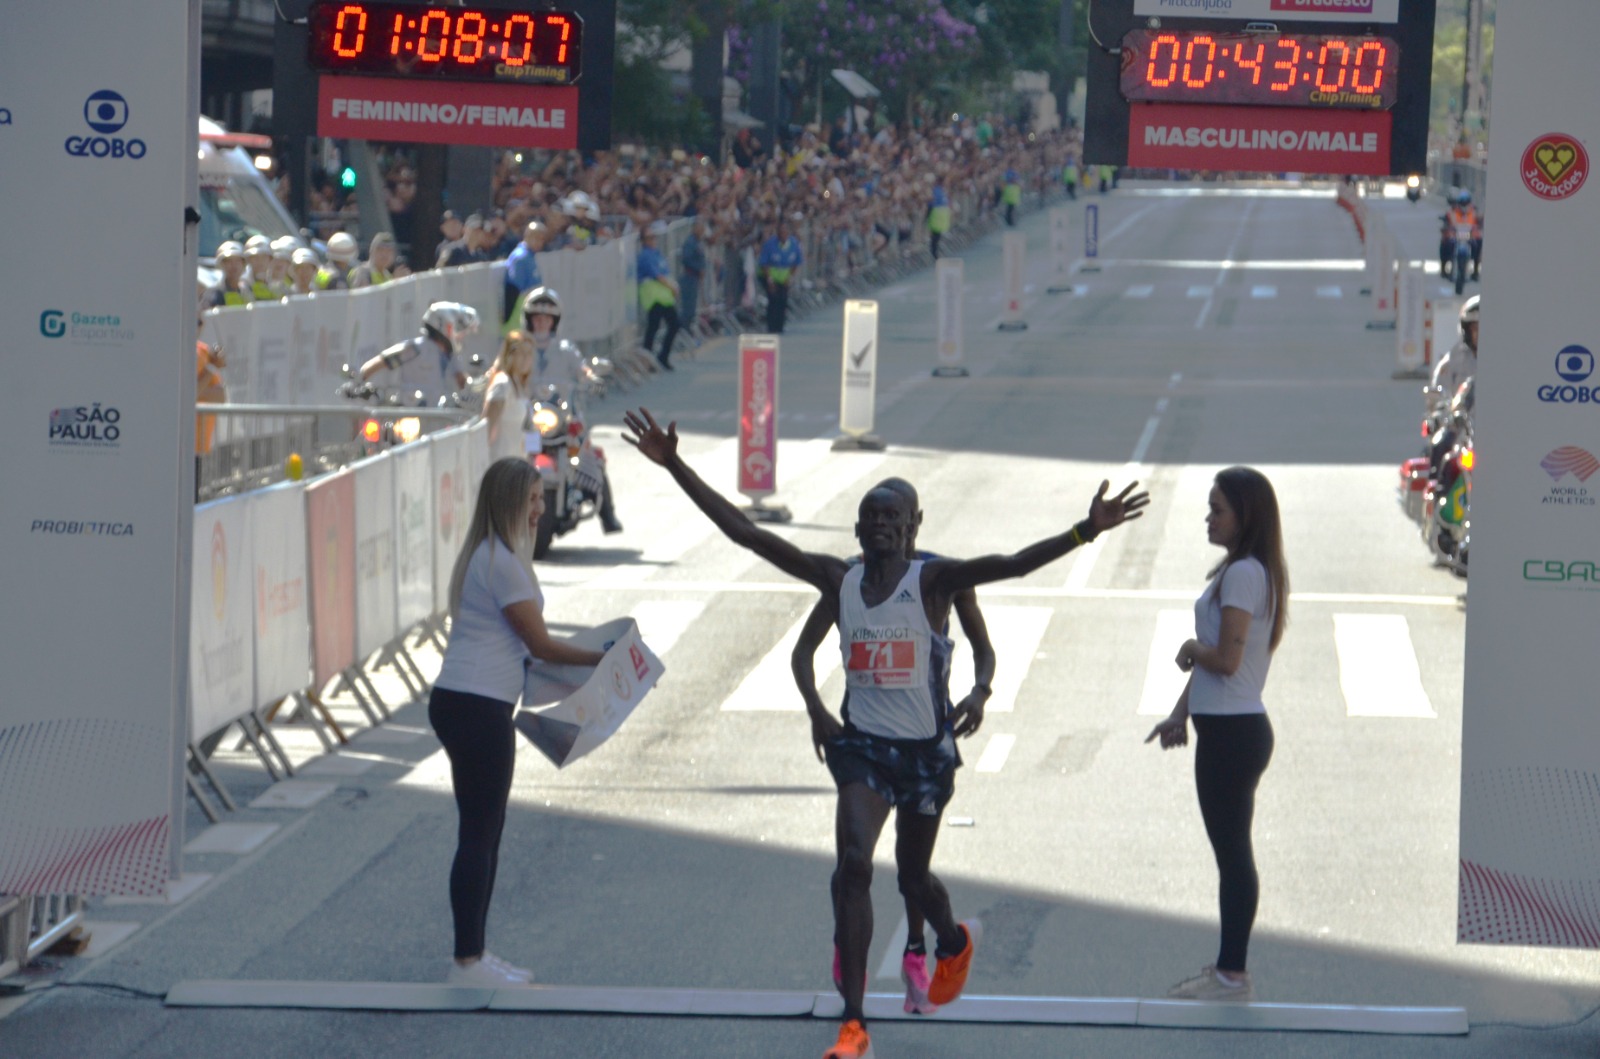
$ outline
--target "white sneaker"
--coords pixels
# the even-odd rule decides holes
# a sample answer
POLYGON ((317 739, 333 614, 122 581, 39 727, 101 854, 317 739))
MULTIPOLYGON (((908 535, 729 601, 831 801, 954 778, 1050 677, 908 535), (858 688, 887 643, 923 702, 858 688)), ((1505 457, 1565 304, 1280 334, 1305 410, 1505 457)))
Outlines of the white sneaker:
POLYGON ((1206 965, 1200 973, 1177 984, 1169 990, 1168 997, 1179 999, 1217 1001, 1248 1001, 1252 994, 1252 983, 1248 972, 1219 972, 1213 965, 1206 965), (1229 976, 1225 980, 1223 974, 1229 976))
POLYGON ((517 977, 481 958, 479 960, 464 966, 452 960, 446 978, 447 985, 495 989, 526 985, 527 981, 517 977))
POLYGON ((481 961, 512 977, 517 978, 524 982, 531 982, 534 974, 531 970, 513 965, 490 952, 486 951, 482 954, 481 961))

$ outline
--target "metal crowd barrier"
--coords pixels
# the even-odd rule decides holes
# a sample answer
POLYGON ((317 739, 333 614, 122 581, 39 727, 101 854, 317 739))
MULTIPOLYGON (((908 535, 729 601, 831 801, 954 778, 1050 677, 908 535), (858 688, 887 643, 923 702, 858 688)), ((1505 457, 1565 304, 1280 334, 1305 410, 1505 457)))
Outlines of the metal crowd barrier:
POLYGON ((0 979, 15 975, 83 923, 84 901, 81 897, 65 895, 0 895, 0 979))

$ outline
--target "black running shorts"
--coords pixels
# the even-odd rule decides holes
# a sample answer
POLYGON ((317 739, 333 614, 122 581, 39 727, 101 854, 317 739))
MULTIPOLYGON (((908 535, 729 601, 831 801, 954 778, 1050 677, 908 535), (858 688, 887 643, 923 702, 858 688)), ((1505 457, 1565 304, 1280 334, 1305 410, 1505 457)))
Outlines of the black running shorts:
POLYGON ((824 749, 827 764, 838 788, 854 783, 864 784, 896 808, 927 816, 939 816, 953 795, 955 773, 961 762, 953 736, 947 732, 931 740, 897 740, 871 735, 847 726, 841 735, 825 744, 824 749))

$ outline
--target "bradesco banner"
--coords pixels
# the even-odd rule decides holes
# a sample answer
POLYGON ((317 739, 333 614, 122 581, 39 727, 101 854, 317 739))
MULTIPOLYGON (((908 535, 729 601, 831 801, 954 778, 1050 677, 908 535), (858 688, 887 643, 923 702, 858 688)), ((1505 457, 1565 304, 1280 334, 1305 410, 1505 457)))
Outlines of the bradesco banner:
POLYGON ((1390 170, 1392 117, 1388 111, 1320 110, 1286 107, 1252 107, 1144 103, 1130 105, 1128 164, 1135 167, 1241 171, 1334 173, 1358 175, 1386 175, 1390 170))
POLYGON ((778 369, 779 338, 774 335, 741 335, 739 340, 738 433, 738 491, 751 499, 765 498, 775 492, 777 447, 778 369))
POLYGON ((313 685, 319 692, 339 673, 356 662, 355 553, 355 505, 354 472, 345 470, 316 479, 306 489, 308 567, 311 590, 311 625, 313 633, 313 685))
POLYGON ((1398 23, 1400 0, 1135 0, 1134 15, 1186 18, 1377 23, 1398 23))
POLYGON ((89 0, 56 0, 48 4, 7 4, 0 53, 0 230, 13 253, 3 281, 5 385, 0 387, 0 839, 0 894, 162 894, 173 867, 170 839, 174 815, 182 812, 193 473, 195 278, 194 231, 181 223, 186 209, 197 208, 198 3, 106 4, 89 0), (98 403, 101 418, 81 421, 96 431, 62 429, 98 403))
POLYGON ((325 75, 320 78, 317 135, 325 137, 463 145, 568 150, 577 148, 579 94, 576 86, 535 86, 325 75))
POLYGON ((1458 937, 1465 942, 1600 948, 1600 722, 1592 663, 1600 613, 1600 381, 1595 371, 1600 321, 1593 290, 1593 248, 1600 240, 1600 185, 1565 181, 1581 158, 1600 148, 1600 110, 1576 87, 1588 81, 1593 42, 1600 39, 1600 4, 1502 4, 1496 26, 1496 69, 1515 73, 1497 79, 1491 106, 1497 148, 1489 155, 1488 187, 1495 205, 1496 256, 1539 265, 1486 273, 1482 343, 1494 353, 1480 362, 1473 427, 1480 453, 1471 491, 1471 606, 1467 609, 1460 823, 1458 937))
POLYGON ((194 571, 191 588, 191 624, 190 675, 191 697, 189 741, 197 742, 255 707, 254 646, 250 498, 234 497, 196 507, 194 518, 194 571))

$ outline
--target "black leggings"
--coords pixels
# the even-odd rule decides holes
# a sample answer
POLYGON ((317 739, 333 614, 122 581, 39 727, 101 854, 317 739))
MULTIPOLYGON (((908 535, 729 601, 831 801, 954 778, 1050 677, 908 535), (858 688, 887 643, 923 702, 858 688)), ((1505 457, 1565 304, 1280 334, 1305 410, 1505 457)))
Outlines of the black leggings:
POLYGON ((515 751, 512 703, 435 686, 429 699, 429 719, 450 760, 454 792, 459 814, 458 843, 452 867, 449 886, 455 933, 455 955, 458 960, 481 956, 484 951, 486 919, 495 880, 500 843, 511 786, 515 751))
POLYGON ((1258 905, 1259 885, 1253 854, 1251 831, 1256 787, 1272 756, 1275 736, 1266 714, 1192 715, 1197 737, 1195 759, 1196 781, 1200 809, 1220 873, 1219 896, 1221 923, 1221 943, 1215 966, 1222 971, 1244 972, 1250 935, 1258 905))

